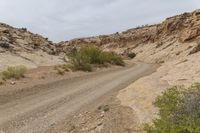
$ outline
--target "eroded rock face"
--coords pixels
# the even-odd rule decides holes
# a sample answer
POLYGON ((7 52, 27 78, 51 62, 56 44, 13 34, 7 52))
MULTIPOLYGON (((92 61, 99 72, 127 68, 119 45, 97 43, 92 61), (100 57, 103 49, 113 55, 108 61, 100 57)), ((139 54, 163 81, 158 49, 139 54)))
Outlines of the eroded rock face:
POLYGON ((56 49, 52 42, 48 41, 48 39, 41 36, 27 31, 27 29, 23 28, 20 29, 12 27, 8 25, 1 23, 0 24, 0 47, 2 47, 6 51, 23 52, 30 52, 38 50, 41 50, 48 53, 49 54, 54 54, 56 53, 56 49))
POLYGON ((25 28, 18 29, 2 23, 0 23, 0 71, 10 66, 24 65, 28 68, 36 68, 40 66, 52 66, 65 63, 64 62, 61 56, 59 56, 58 51, 57 53, 56 47, 52 42, 48 41, 48 39, 36 34, 34 34, 30 32, 25 28))
POLYGON ((120 33, 110 34, 112 35, 101 36, 86 38, 75 39, 70 41, 60 43, 62 50, 67 51, 69 48, 74 47, 79 47, 83 45, 91 44, 99 46, 105 49, 106 50, 113 50, 119 53, 123 53, 127 48, 130 49, 134 49, 139 46, 154 43, 158 43, 160 44, 171 41, 176 42, 185 43, 193 41, 194 42, 199 39, 200 39, 200 10, 197 10, 191 13, 185 13, 181 15, 179 15, 166 19, 163 23, 155 25, 139 27, 139 28, 130 29, 124 32, 120 33))

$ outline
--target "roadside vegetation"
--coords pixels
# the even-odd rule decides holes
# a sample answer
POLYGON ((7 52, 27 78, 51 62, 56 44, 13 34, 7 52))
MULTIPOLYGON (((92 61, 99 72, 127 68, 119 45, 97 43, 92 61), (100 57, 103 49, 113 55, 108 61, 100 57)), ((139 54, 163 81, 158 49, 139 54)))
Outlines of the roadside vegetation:
POLYGON ((173 87, 164 92, 161 96, 157 97, 155 104, 155 106, 159 108, 159 118, 153 121, 153 125, 145 125, 145 130, 149 133, 200 133, 200 84, 196 84, 186 89, 186 88, 182 87, 173 87))
POLYGON ((69 65, 65 64, 61 65, 58 65, 53 68, 56 70, 57 74, 62 75, 66 74, 65 73, 65 72, 69 72, 70 70, 69 65))
POLYGON ((97 47, 93 46, 85 46, 79 49, 80 50, 74 49, 70 52, 68 56, 70 57, 71 63, 72 64, 71 66, 73 70, 79 70, 91 72, 93 70, 93 66, 97 65, 100 66, 107 66, 109 64, 117 65, 121 66, 125 66, 125 64, 122 57, 119 55, 113 52, 107 52, 103 51, 97 47))
POLYGON ((24 75, 27 70, 25 66, 18 66, 14 67, 9 67, 5 70, 1 72, 0 71, 0 76, 2 80, 1 81, 2 84, 4 79, 5 82, 5 80, 12 79, 17 79, 17 80, 24 77, 24 75))
POLYGON ((131 59, 135 58, 136 57, 136 53, 130 52, 132 53, 128 53, 128 57, 131 59))

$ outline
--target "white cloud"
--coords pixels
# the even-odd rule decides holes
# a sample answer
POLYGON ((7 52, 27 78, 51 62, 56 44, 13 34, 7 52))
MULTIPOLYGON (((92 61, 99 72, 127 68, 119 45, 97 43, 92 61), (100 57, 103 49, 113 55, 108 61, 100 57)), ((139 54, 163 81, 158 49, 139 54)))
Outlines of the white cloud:
POLYGON ((30 30, 36 33, 42 34, 49 37, 51 40, 58 41, 75 38, 76 37, 88 36, 100 34, 106 34, 115 32, 125 30, 132 27, 144 24, 161 22, 160 21, 167 17, 188 11, 194 10, 200 7, 200 0, 72 0, 74 1, 68 0, 0 0, 0 21, 19 27, 26 27, 30 30))

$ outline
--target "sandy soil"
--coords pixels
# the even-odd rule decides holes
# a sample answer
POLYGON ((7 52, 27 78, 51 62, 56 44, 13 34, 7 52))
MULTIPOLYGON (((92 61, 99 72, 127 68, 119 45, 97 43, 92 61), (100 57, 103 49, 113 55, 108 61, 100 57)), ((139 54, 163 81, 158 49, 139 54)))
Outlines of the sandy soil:
POLYGON ((118 68, 101 72, 91 73, 93 74, 79 76, 55 81, 32 86, 23 88, 23 85, 14 86, 16 87, 11 91, 12 85, 11 88, 7 87, 8 91, 2 88, 1 90, 0 107, 0 128, 2 132, 9 133, 42 133, 52 128, 52 126, 64 120, 68 117, 82 109, 87 106, 87 108, 92 108, 88 105, 93 104, 100 106, 99 102, 105 99, 101 97, 108 96, 109 98, 109 93, 113 92, 117 92, 125 87, 142 76, 152 73, 156 68, 156 66, 149 64, 138 63, 137 65, 133 66, 128 66, 124 68, 118 68))
POLYGON ((38 68, 36 67, 45 66, 52 66, 56 65, 63 64, 65 63, 62 58, 61 56, 56 56, 50 55, 46 53, 41 51, 36 51, 38 52, 29 53, 25 52, 21 52, 14 54, 9 52, 1 53, 0 54, 0 70, 3 70, 10 66, 16 66, 21 65, 25 66, 29 69, 38 68))

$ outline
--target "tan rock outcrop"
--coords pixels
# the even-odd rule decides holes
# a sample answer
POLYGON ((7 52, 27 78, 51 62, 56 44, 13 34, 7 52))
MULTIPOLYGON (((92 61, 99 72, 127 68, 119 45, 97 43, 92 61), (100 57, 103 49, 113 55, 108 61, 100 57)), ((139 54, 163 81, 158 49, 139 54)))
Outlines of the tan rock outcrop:
POLYGON ((29 68, 35 68, 39 66, 46 66, 59 64, 63 63, 63 61, 60 56, 57 56, 58 54, 56 47, 52 42, 48 41, 48 39, 36 34, 34 34, 30 32, 25 28, 20 28, 22 29, 12 27, 8 25, 1 23, 0 24, 0 70, 5 68, 9 66, 23 65, 29 68))
POLYGON ((200 10, 197 10, 191 13, 186 13, 169 18, 168 18, 163 22, 161 24, 153 25, 148 26, 148 25, 132 29, 130 29, 124 32, 101 36, 85 38, 75 39, 70 41, 64 42, 59 43, 62 47, 64 51, 68 51, 71 47, 81 47, 79 46, 90 44, 99 46, 106 50, 113 50, 117 52, 122 54, 128 49, 135 51, 135 49, 139 46, 149 45, 157 43, 159 45, 165 44, 165 42, 174 42, 174 45, 178 43, 182 43, 195 42, 200 39, 200 10))

